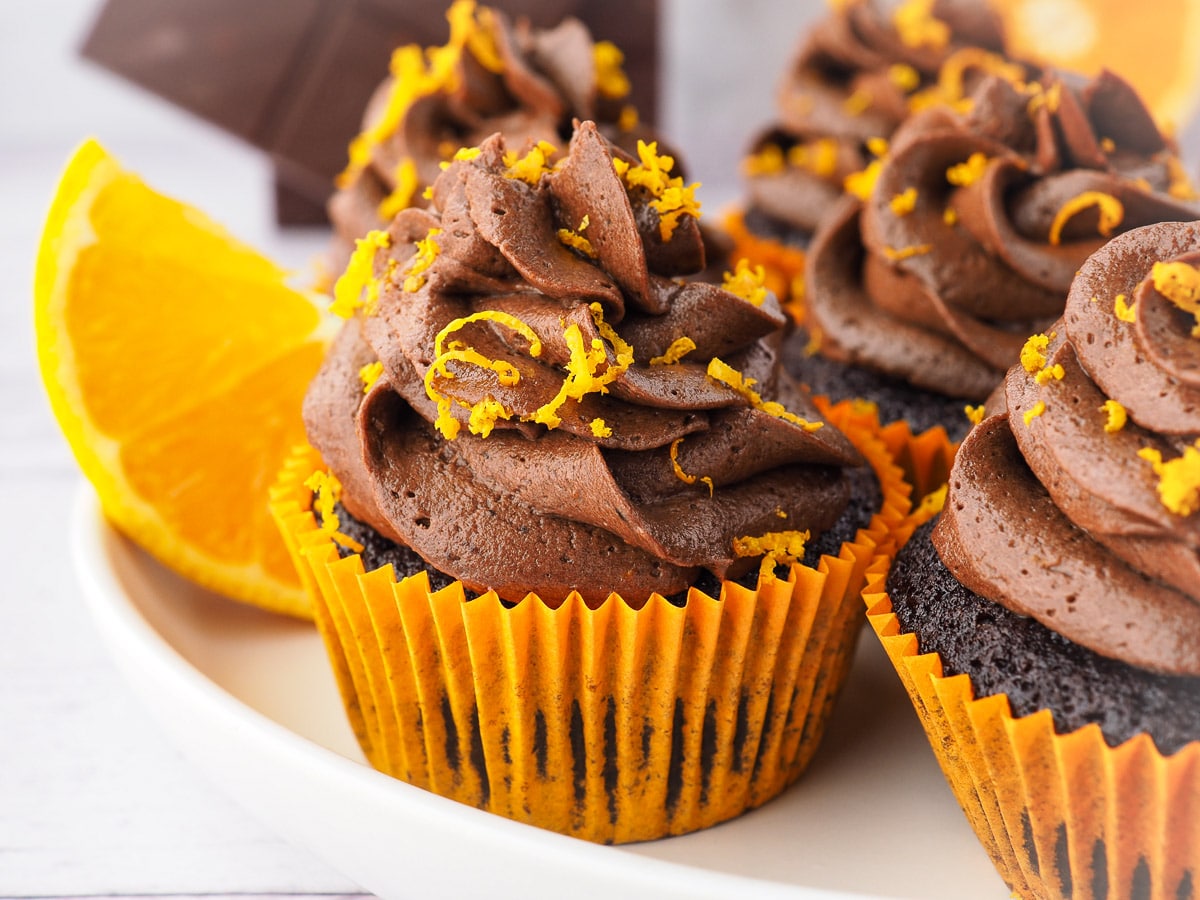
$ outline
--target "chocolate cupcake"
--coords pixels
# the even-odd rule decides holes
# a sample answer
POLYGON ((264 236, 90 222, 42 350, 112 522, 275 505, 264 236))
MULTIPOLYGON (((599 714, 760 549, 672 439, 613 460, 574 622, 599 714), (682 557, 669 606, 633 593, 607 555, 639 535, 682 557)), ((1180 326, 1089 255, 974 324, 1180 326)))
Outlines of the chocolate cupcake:
POLYGON ((911 695, 946 776, 997 867, 1019 897, 1192 897, 1200 870, 1200 831, 1192 827, 1200 802, 1200 385, 1200 222, 1155 224, 1120 235, 1086 260, 1071 288, 1062 320, 1029 339, 982 420, 960 446, 936 527, 924 526, 890 565, 879 565, 866 592, 870 618, 911 695))
MULTIPOLYGON (((984 76, 963 103, 933 107, 908 119, 895 135, 886 154, 864 174, 861 199, 846 196, 824 222, 811 247, 807 283, 807 335, 797 335, 785 350, 785 364, 799 380, 815 382, 825 374, 813 355, 871 373, 848 383, 845 389, 880 401, 884 420, 903 415, 917 421, 923 407, 953 432, 964 430, 963 404, 982 402, 1017 358, 1027 335, 1045 328, 1061 314, 1072 277, 1086 258, 1112 236, 1154 222, 1200 218, 1200 207, 1171 143, 1159 131, 1131 86, 1107 71, 1086 82, 1051 71, 1028 83, 1007 70, 984 76), (865 393, 871 381, 879 383, 881 394, 865 393), (893 408, 893 393, 907 401, 893 408)), ((836 398, 836 378, 828 378, 828 388, 836 398)))
POLYGON ((552 28, 542 29, 472 0, 455 0, 447 12, 451 35, 446 46, 423 49, 415 45, 403 46, 393 53, 388 77, 382 82, 364 112, 363 130, 350 145, 348 167, 338 176, 336 192, 328 205, 336 236, 332 262, 334 271, 341 272, 358 238, 385 225, 405 206, 427 206, 426 191, 459 147, 476 146, 494 132, 503 133, 514 148, 528 140, 560 146, 570 137, 573 119, 591 119, 608 139, 634 153, 638 141, 655 142, 658 137, 638 119, 637 109, 629 103, 630 83, 622 68, 623 54, 611 41, 595 41, 584 23, 570 16, 552 28))
POLYGON ((930 101, 943 62, 966 47, 980 53, 1003 51, 1000 20, 983 3, 945 0, 889 4, 873 0, 855 0, 838 5, 807 32, 778 89, 778 119, 752 140, 743 168, 747 196, 741 208, 727 216, 725 226, 735 240, 734 258, 744 257, 766 268, 769 284, 797 319, 802 317, 802 283, 794 280, 804 272, 804 253, 816 228, 842 194, 845 178, 867 167, 880 145, 912 111, 930 101))
POLYGON ((558 164, 537 146, 513 153, 499 134, 459 154, 434 182, 430 209, 407 209, 362 241, 337 291, 337 306, 351 315, 305 400, 305 419, 312 446, 290 463, 275 493, 275 513, 305 576, 351 720, 369 761, 382 771, 486 810, 592 840, 618 843, 684 832, 725 820, 774 796, 801 773, 816 747, 855 645, 857 599, 870 558, 889 551, 909 492, 880 437, 848 420, 846 435, 835 427, 845 408, 821 416, 778 365, 783 311, 749 269, 729 274, 724 287, 677 277, 705 265, 695 202, 666 160, 644 145, 635 159, 607 141, 592 122, 583 122, 558 164))

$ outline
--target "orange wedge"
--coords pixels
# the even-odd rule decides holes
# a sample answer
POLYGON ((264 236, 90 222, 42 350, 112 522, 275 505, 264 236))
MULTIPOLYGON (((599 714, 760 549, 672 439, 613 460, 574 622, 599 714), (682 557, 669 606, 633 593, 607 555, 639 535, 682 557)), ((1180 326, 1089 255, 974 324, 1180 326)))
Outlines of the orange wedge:
POLYGON ((1017 56, 1092 76, 1105 66, 1130 82, 1142 95, 1158 122, 1169 129, 1184 126, 1196 111, 1200 95, 1200 4, 1192 0, 1156 0, 1152 3, 1136 3, 1129 0, 994 0, 994 5, 1004 21, 1010 50, 1017 56))
POLYGON ((238 600, 299 617, 310 617, 310 604, 266 506, 268 489, 291 447, 302 440, 301 399, 321 360, 331 327, 318 299, 287 286, 287 273, 193 208, 159 194, 124 169, 94 141, 79 147, 63 174, 42 234, 35 279, 35 321, 40 370, 59 425, 111 521, 134 541, 186 578, 238 600))

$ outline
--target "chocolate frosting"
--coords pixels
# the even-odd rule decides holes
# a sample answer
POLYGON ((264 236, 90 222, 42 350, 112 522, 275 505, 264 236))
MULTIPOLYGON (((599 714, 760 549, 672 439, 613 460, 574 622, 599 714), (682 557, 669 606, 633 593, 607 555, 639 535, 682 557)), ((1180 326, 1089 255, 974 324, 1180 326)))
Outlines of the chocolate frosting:
POLYGON ((1200 515, 1164 503, 1154 464, 1139 454, 1148 448, 1167 460, 1177 459, 1200 438, 1200 389, 1195 385, 1198 338, 1191 335, 1195 319, 1158 292, 1151 275, 1154 262, 1179 262, 1200 270, 1200 222, 1159 224, 1131 231, 1112 240, 1084 263, 1070 290, 1064 315, 1046 334, 1045 346, 1008 370, 1002 399, 990 401, 991 414, 964 439, 955 461, 946 505, 933 539, 947 568, 969 589, 1039 622, 1092 651, 1147 669, 1173 674, 1200 675, 1200 515), (1115 312, 1118 294, 1135 301, 1135 321, 1125 321, 1115 312), (1116 403, 1128 418, 1120 428, 1106 413, 1116 403))
MULTIPOLYGON (((1000 20, 985 4, 968 0, 936 0, 927 15, 917 17, 930 27, 910 32, 901 26, 905 17, 896 4, 873 0, 853 0, 832 11, 809 30, 780 89, 779 105, 784 125, 794 132, 857 137, 860 141, 889 135, 908 113, 908 95, 936 80, 941 65, 952 55, 968 46, 1001 54, 1005 48, 1000 20), (889 68, 899 65, 912 68, 922 80, 905 88, 887 77, 889 68), (858 92, 867 106, 858 115, 847 111, 847 99, 858 92)), ((907 3, 913 9, 921 4, 907 3)))
POLYGON ((1107 71, 1086 83, 1048 72, 1032 86, 1014 78, 988 74, 980 80, 965 111, 939 106, 913 116, 896 132, 865 203, 850 198, 814 238, 807 301, 811 327, 820 332, 822 352, 952 396, 982 400, 1016 358, 1028 334, 1041 330, 1061 314, 1070 283, 1083 261, 1112 235, 1160 221, 1185 221, 1200 217, 1191 187, 1180 181, 1178 160, 1130 86, 1107 71), (929 362, 940 357, 948 364, 929 372, 929 362), (906 209, 895 200, 908 192, 911 202, 906 209), (849 250, 857 241, 863 249, 851 258, 849 250), (946 356, 949 345, 960 351, 946 356))
POLYGON ((843 467, 861 463, 853 446, 833 426, 805 427, 821 417, 778 364, 782 310, 769 292, 759 305, 717 285, 668 278, 661 273, 704 268, 704 252, 693 216, 683 215, 666 240, 652 190, 618 174, 615 163, 637 164, 603 137, 594 122, 580 123, 563 160, 528 181, 516 176, 503 136, 489 137, 474 156, 462 154, 437 177, 429 209, 405 209, 394 218, 372 259, 378 302, 347 321, 308 394, 304 414, 309 437, 342 484, 345 509, 475 591, 494 588, 505 599, 518 600, 531 590, 554 602, 573 589, 594 603, 616 590, 634 602, 683 590, 703 569, 730 578, 756 561, 735 554, 734 539, 787 531, 823 532, 838 519, 849 497, 843 467), (745 377, 748 391, 707 373, 717 358, 745 377), (696 347, 677 361, 659 360, 684 336, 696 347), (364 390, 363 367, 378 360, 384 373, 364 390), (572 379, 583 384, 573 399, 554 403, 572 379), (587 239, 581 249, 568 248, 567 231, 587 239), (501 379, 491 366, 507 366, 518 378, 501 379), (485 426, 471 416, 491 409, 485 426))
MULTIPOLYGON (((549 29, 535 28, 526 19, 513 20, 505 11, 461 2, 455 5, 473 13, 468 17, 448 15, 452 22, 451 43, 426 53, 444 53, 466 42, 454 55, 452 70, 444 82, 407 105, 392 128, 370 148, 369 159, 351 163, 341 177, 328 209, 337 239, 332 255, 335 270, 340 271, 352 252, 354 239, 385 225, 393 212, 381 213, 381 204, 397 188, 397 172, 402 163, 411 162, 415 172, 411 193, 401 205, 426 206, 425 190, 439 176, 441 164, 461 147, 477 145, 494 132, 504 133, 513 147, 520 147, 528 141, 545 141, 558 146, 570 137, 573 119, 593 119, 607 138, 632 152, 639 140, 659 140, 652 130, 639 122, 626 96, 629 87, 604 82, 596 56, 596 44, 585 24, 571 16, 549 29), (467 35, 482 38, 496 56, 477 50, 467 35)), ((368 135, 384 122, 401 79, 394 73, 380 84, 364 112, 363 135, 368 135)))
POLYGON ((896 5, 878 0, 853 0, 832 10, 807 32, 777 91, 778 120, 751 141, 752 158, 769 147, 778 148, 785 159, 792 152, 792 163, 768 170, 754 168, 745 178, 750 205, 775 221, 810 235, 841 194, 844 177, 865 167, 871 157, 865 144, 872 138, 887 138, 908 115, 912 99, 935 82, 942 62, 967 46, 1001 53, 1004 43, 999 18, 982 3, 959 0, 938 0, 921 20, 934 30, 914 33, 897 27, 904 14, 896 5), (896 76, 896 68, 905 69, 911 82, 896 76))

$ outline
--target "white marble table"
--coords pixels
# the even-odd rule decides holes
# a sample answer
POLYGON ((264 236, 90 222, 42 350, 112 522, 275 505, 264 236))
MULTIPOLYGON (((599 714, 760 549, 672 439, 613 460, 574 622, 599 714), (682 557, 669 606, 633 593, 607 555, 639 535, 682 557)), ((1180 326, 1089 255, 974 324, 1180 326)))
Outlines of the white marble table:
MULTIPOLYGON (((93 134, 127 165, 161 190, 197 204, 244 239, 291 265, 303 266, 324 246, 323 232, 279 232, 271 220, 269 167, 259 154, 76 58, 75 50, 99 4, 93 0, 6 1, 0 4, 0 284, 5 286, 0 312, 0 455, 0 541, 8 575, 0 599, 0 897, 331 895, 356 894, 359 888, 305 851, 285 844, 212 787, 182 759, 139 705, 107 656, 80 599, 65 547, 65 526, 81 478, 49 411, 36 369, 31 312, 31 284, 38 231, 61 166, 80 139, 93 134)), ((702 179, 711 171, 708 197, 719 196, 724 172, 730 172, 742 146, 729 135, 745 133, 769 114, 771 87, 807 11, 779 0, 688 0, 707 15, 683 21, 676 2, 668 5, 668 76, 676 91, 667 98, 667 122, 679 144, 704 145, 692 168, 702 179), (779 16, 785 7, 797 27, 777 27, 753 43, 728 40, 735 7, 741 17, 779 16), (719 54, 756 88, 755 103, 735 102, 732 85, 713 66, 719 54), (725 103, 732 110, 720 136, 697 111, 725 103)))

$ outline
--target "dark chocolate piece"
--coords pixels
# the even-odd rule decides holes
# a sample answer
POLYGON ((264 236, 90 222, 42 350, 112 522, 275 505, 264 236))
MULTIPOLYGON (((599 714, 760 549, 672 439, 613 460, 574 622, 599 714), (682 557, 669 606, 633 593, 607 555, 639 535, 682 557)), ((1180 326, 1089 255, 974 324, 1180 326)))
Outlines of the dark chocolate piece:
MULTIPOLYGON (((348 142, 359 132, 367 100, 386 75, 391 51, 402 44, 442 45, 449 34, 445 14, 449 1, 383 0, 209 0, 201 4, 158 2, 154 0, 107 0, 80 50, 84 57, 262 149, 272 157, 276 167, 277 218, 284 224, 310 224, 331 193, 334 176, 346 166, 348 142)), ((611 40, 626 54, 623 67, 631 82, 630 98, 644 122, 653 122, 657 111, 658 0, 612 0, 602 4, 571 0, 498 0, 490 5, 545 28, 570 15, 583 20, 597 40, 611 40)))

